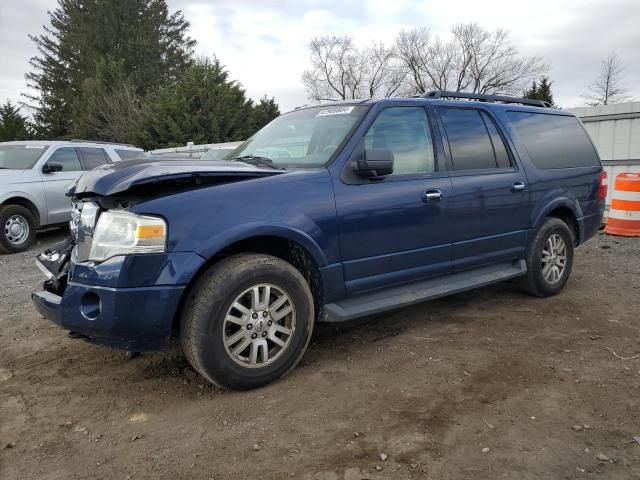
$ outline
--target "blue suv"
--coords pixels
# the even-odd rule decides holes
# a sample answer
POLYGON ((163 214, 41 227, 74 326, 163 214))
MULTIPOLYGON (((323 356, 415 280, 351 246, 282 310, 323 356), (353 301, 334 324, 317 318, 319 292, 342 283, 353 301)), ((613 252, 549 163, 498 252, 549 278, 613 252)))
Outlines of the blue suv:
POLYGON ((161 349, 177 338, 192 366, 209 381, 229 389, 257 388, 283 376, 301 360, 317 321, 339 322, 518 277, 525 292, 542 298, 561 292, 570 275, 575 247, 592 237, 601 226, 607 185, 596 149, 576 116, 536 100, 446 92, 431 92, 419 98, 372 99, 301 108, 278 117, 220 161, 134 160, 107 165, 84 174, 68 191, 73 201, 72 239, 40 255, 37 263, 48 278, 43 289, 31 296, 43 316, 93 342, 137 351, 161 349))

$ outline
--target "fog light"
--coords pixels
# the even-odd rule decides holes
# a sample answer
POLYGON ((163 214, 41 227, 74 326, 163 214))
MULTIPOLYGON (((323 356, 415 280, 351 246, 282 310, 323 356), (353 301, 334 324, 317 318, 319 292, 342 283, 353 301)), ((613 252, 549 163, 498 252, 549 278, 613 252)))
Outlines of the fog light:
POLYGON ((80 308, 81 313, 86 319, 91 320, 96 320, 100 313, 100 299, 96 293, 90 292, 85 294, 82 298, 80 308))

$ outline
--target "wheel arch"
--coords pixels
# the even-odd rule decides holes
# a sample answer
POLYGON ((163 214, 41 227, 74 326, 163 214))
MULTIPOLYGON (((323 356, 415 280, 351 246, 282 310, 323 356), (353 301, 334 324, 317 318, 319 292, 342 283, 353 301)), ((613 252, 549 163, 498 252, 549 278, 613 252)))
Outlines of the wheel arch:
POLYGON ((555 208, 548 212, 547 217, 552 217, 557 218, 561 220, 568 225, 572 232, 574 237, 574 243, 576 246, 580 243, 581 233, 580 225, 578 221, 574 211, 569 208, 565 206, 559 206, 555 208))
POLYGON ((564 221, 571 229, 574 234, 575 245, 581 244, 582 239, 582 226, 579 219, 583 217, 579 202, 566 197, 560 198, 556 198, 546 204, 538 210, 532 223, 532 227, 536 229, 540 227, 546 218, 551 217, 558 218, 564 221))
POLYGON ((312 238, 304 232, 287 226, 275 225, 256 223, 247 223, 220 233, 203 244, 196 252, 204 258, 209 259, 235 244, 253 239, 265 237, 273 237, 291 241, 303 247, 313 259, 318 267, 326 266, 328 262, 322 250, 312 238))
POLYGON ((183 294, 177 309, 172 328, 173 336, 177 338, 180 334, 180 319, 184 305, 190 296, 194 286, 206 271, 222 259, 231 255, 246 253, 256 253, 270 255, 281 259, 293 265, 303 276, 307 281, 311 290, 317 319, 321 319, 324 293, 324 287, 320 267, 324 265, 317 262, 324 260, 324 255, 315 252, 296 239, 276 233, 247 236, 228 243, 208 256, 201 255, 208 260, 194 273, 183 294))
POLYGON ((8 194, 0 203, 0 207, 3 206, 14 205, 21 206, 25 208, 30 211, 36 221, 38 228, 42 223, 42 218, 46 212, 41 212, 36 203, 32 198, 25 194, 8 194))

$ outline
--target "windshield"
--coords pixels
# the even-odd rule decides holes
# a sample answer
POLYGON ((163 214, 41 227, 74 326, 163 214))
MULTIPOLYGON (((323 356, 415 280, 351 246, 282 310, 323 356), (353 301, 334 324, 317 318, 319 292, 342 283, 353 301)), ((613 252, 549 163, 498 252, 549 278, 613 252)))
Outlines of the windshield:
POLYGON ((223 159, 231 152, 236 149, 232 147, 227 148, 219 148, 211 149, 207 150, 205 154, 200 158, 203 160, 219 160, 223 159))
POLYGON ((24 170, 32 168, 47 149, 49 147, 45 145, 0 145, 0 169, 24 170))
POLYGON ((277 167, 299 167, 318 168, 326 165, 334 153, 366 112, 369 107, 361 106, 345 105, 347 106, 329 106, 308 108, 291 112, 278 117, 242 144, 225 158, 230 159, 251 156, 268 158, 277 167))

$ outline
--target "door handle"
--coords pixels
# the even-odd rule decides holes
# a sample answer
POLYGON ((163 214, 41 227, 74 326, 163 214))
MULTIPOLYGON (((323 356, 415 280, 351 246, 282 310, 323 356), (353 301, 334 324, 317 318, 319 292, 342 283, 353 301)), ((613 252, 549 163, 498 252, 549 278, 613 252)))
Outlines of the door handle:
POLYGON ((442 194, 441 190, 437 189, 428 189, 424 191, 423 191, 421 195, 422 201, 426 203, 431 202, 438 202, 441 200, 442 194))
POLYGON ((520 192, 524 190, 525 190, 525 183, 521 181, 517 181, 512 184, 511 191, 515 193, 516 192, 520 192))

